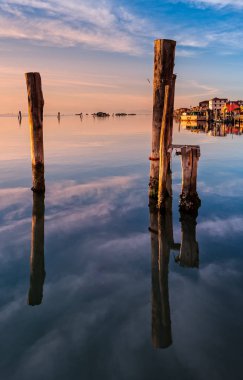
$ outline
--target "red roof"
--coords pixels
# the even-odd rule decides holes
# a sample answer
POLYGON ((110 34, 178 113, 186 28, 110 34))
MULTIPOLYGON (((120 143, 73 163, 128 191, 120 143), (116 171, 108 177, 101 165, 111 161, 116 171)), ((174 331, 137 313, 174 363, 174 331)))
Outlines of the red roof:
POLYGON ((230 102, 232 103, 226 103, 227 112, 232 112, 240 108, 239 104, 234 102, 230 102))

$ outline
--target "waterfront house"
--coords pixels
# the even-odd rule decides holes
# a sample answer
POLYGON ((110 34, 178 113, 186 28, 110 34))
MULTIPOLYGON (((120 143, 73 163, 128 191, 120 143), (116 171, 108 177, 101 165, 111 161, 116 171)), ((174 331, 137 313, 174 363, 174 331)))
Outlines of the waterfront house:
POLYGON ((209 100, 209 109, 213 111, 213 112, 217 111, 216 112, 222 111, 221 110, 224 105, 228 100, 227 98, 218 98, 216 97, 209 100))

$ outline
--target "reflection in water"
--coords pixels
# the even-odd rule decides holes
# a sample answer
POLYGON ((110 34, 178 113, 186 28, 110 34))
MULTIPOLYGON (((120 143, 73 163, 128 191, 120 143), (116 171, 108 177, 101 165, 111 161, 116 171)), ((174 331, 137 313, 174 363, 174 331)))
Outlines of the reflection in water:
POLYGON ((28 304, 33 306, 41 304, 43 296, 43 286, 45 278, 44 251, 44 215, 45 211, 44 198, 44 194, 41 194, 33 192, 33 200, 32 223, 32 240, 31 245, 30 268, 30 286, 28 298, 28 304))
MULTIPOLYGON (((192 132, 201 133, 205 133, 212 136, 219 137, 224 137, 228 135, 229 134, 241 135, 243 131, 243 127, 241 122, 236 123, 236 122, 232 123, 227 121, 219 121, 212 123, 205 121, 199 121, 195 120, 193 121, 181 121, 181 124, 182 128, 189 130, 192 132)), ((180 133, 180 128, 178 130, 180 133)))
POLYGON ((172 200, 170 197, 165 204, 165 209, 163 213, 158 212, 155 207, 150 206, 150 224, 151 242, 152 264, 152 340, 154 348, 168 348, 172 343, 169 300, 168 285, 168 270, 170 251, 173 242, 172 215, 172 211, 171 206, 172 200))
POLYGON ((167 198, 165 208, 161 214, 154 206, 150 205, 150 225, 152 266, 152 340, 154 348, 168 348, 172 343, 172 338, 170 312, 168 278, 170 255, 171 251, 181 251, 176 260, 181 266, 192 267, 198 267, 199 263, 199 251, 198 244, 196 240, 196 221, 197 213, 193 215, 191 214, 181 213, 180 217, 182 236, 181 244, 174 244, 173 234, 172 198, 167 198))
POLYGON ((194 267, 198 268, 199 264, 199 249, 198 244, 196 240, 196 219, 197 215, 182 213, 181 212, 180 217, 182 236, 181 244, 180 253, 176 260, 182 266, 193 268, 194 267))

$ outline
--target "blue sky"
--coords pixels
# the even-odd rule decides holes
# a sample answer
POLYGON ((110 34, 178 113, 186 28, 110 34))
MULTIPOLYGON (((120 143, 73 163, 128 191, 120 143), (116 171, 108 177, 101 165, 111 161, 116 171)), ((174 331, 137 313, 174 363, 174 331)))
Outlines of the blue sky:
POLYGON ((152 90, 145 78, 152 79, 153 61, 153 40, 157 38, 168 38, 177 40, 176 63, 175 71, 178 75, 176 90, 176 106, 186 106, 196 104, 199 100, 216 96, 235 98, 243 98, 241 73, 243 53, 242 39, 243 30, 241 26, 243 14, 243 0, 235 0, 233 4, 227 0, 180 0, 146 0, 140 1, 88 0, 0 0, 0 49, 1 53, 0 74, 1 83, 0 90, 1 103, 0 112, 15 112, 16 107, 26 109, 25 88, 23 73, 27 71, 41 71, 47 112, 55 112, 59 108, 66 112, 75 112, 79 106, 88 112, 95 111, 97 107, 108 107, 110 111, 123 110, 150 111, 152 90))

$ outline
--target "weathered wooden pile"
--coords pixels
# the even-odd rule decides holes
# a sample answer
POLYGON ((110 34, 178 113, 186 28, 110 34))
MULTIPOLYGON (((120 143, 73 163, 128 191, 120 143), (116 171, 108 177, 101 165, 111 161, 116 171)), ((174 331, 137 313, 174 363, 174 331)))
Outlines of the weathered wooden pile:
POLYGON ((197 171, 200 149, 199 145, 173 144, 173 116, 176 75, 173 74, 176 42, 171 40, 156 40, 154 47, 154 72, 153 105, 152 144, 152 151, 150 157, 150 173, 149 192, 150 222, 152 265, 152 340, 155 348, 168 348, 172 343, 168 280, 169 264, 171 251, 179 251, 174 260, 182 266, 194 268, 199 266, 199 251, 196 239, 196 221, 200 200, 197 193, 197 171), (173 149, 181 157, 182 177, 182 185, 179 205, 180 209, 181 235, 181 242, 175 244, 173 234, 172 201, 172 179, 171 162, 173 149))
POLYGON ((201 204, 196 190, 197 178, 197 163, 200 156, 200 146, 195 146, 182 144, 174 146, 172 143, 173 133, 173 122, 174 100, 176 76, 173 72, 174 68, 176 42, 172 40, 155 40, 154 49, 154 73, 153 96, 153 113, 152 136, 152 151, 149 158, 151 162, 150 167, 149 196, 150 200, 150 205, 156 203, 158 208, 162 211, 165 207, 166 198, 172 196, 172 189, 168 180, 168 176, 171 172, 171 163, 172 151, 176 148, 181 155, 182 165, 182 188, 180 204, 180 209, 189 212, 195 212, 201 204))

